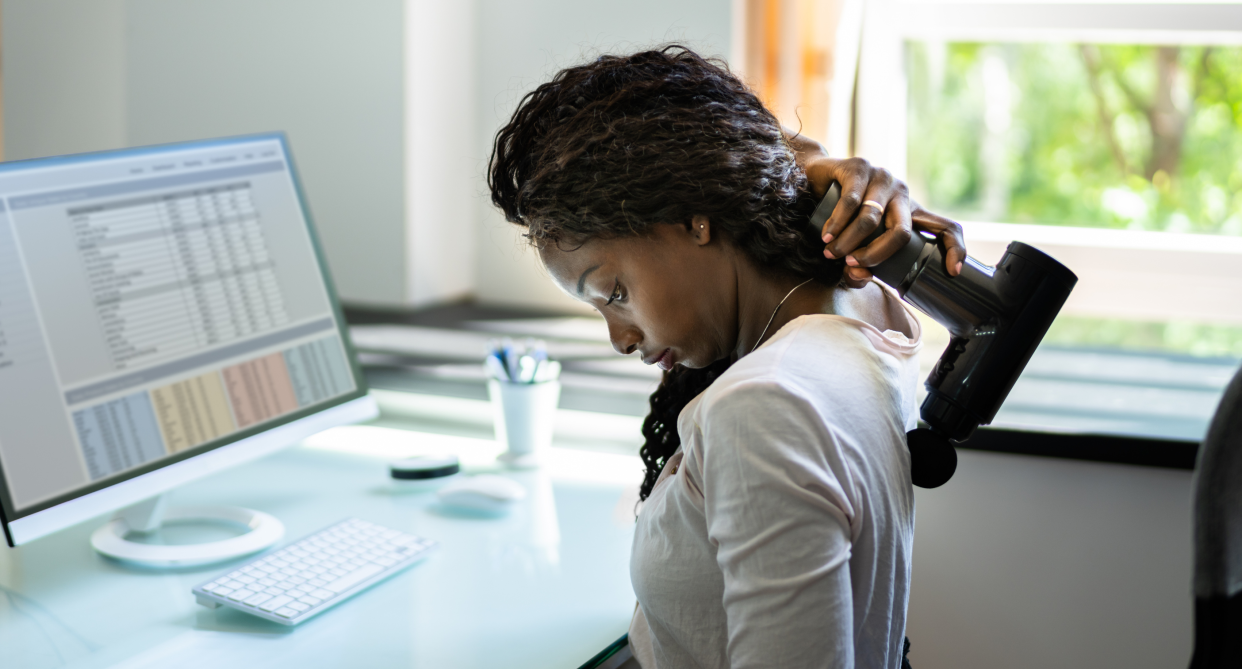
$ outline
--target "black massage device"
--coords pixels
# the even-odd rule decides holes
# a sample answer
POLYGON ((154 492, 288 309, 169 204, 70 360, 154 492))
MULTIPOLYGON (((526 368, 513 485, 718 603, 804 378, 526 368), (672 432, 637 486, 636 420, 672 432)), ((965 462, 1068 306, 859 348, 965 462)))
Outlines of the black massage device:
MULTIPOLYGON (((1024 243, 1013 241, 994 268, 967 257, 958 276, 952 278, 946 270, 943 244, 915 232, 907 245, 881 264, 868 268, 876 278, 895 289, 904 300, 947 328, 953 338, 926 381, 928 393, 919 413, 928 427, 908 432, 913 484, 926 488, 936 488, 949 480, 956 469, 957 459, 953 443, 967 440, 979 426, 991 422, 1078 280, 1074 273, 1048 255, 1024 243)), ((834 183, 810 217, 817 237, 840 197, 839 185, 834 183)), ((869 243, 884 232, 883 225, 864 242, 869 243)))

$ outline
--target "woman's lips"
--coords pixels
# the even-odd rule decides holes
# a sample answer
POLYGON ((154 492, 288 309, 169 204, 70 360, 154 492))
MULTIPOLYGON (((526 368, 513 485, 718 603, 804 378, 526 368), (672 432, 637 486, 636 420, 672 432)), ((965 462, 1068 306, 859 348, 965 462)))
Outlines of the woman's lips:
POLYGON ((671 348, 665 350, 655 362, 655 364, 665 371, 668 371, 672 369, 674 362, 672 356, 671 348))

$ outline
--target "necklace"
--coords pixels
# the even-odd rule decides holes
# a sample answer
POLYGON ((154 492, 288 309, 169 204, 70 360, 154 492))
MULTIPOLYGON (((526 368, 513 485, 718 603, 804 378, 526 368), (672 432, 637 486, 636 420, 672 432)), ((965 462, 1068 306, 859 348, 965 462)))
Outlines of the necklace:
POLYGON ((814 279, 809 279, 796 286, 787 293, 778 304, 761 334, 749 353, 754 351, 762 341, 780 309, 788 298, 799 288, 811 282, 814 279))

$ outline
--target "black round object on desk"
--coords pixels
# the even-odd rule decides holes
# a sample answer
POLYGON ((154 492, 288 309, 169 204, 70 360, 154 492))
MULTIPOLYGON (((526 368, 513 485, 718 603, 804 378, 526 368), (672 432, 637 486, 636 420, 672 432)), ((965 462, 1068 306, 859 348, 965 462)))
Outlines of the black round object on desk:
POLYGON ((447 477, 460 472, 460 463, 458 457, 453 455, 445 455, 443 456, 418 456, 395 461, 390 464, 390 473, 392 478, 400 480, 423 480, 447 477))

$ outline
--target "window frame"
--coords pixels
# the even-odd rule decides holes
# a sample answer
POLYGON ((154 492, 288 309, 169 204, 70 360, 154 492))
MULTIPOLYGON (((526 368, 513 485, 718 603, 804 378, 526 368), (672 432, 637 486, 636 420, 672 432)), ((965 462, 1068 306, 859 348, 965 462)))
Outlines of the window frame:
MULTIPOLYGON (((987 0, 942 2, 935 0, 871 0, 866 6, 859 56, 855 123, 855 153, 907 179, 907 89, 904 50, 906 40, 1005 42, 1082 42, 1123 44, 1242 45, 1242 3, 1106 2, 1022 2, 987 0), (1220 30, 1221 26, 1237 26, 1235 30, 1220 30)), ((1242 237, 1070 227, 962 221, 971 255, 989 264, 998 260, 1006 244, 1019 236, 1065 260, 1081 279, 1062 313, 1156 321, 1175 319, 1242 325, 1242 237), (1186 294, 1195 287, 1199 289, 1194 297, 1186 294)), ((829 123, 845 122, 838 117, 829 123)))

